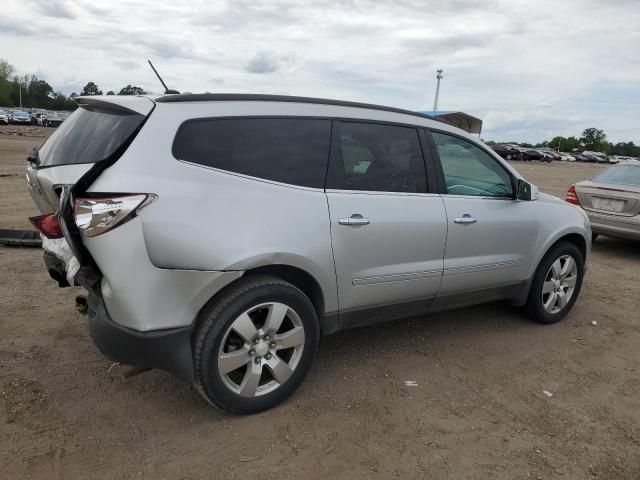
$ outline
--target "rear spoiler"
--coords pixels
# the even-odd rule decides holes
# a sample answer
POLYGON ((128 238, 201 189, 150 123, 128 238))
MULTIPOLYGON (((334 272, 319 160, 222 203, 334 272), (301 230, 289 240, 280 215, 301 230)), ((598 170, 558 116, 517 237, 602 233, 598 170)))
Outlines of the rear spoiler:
POLYGON ((121 96, 111 95, 109 96, 88 96, 76 97, 76 101, 79 106, 90 110, 94 110, 124 114, 140 114, 146 116, 153 110, 155 103, 151 98, 144 96, 121 96))

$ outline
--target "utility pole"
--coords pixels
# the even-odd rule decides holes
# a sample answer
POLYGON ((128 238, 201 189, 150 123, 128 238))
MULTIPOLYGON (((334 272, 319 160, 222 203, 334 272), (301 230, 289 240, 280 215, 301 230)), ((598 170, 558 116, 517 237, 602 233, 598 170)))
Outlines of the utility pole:
POLYGON ((438 107, 439 95, 440 86, 440 82, 443 77, 442 75, 443 71, 442 69, 438 69, 437 72, 437 84, 434 102, 433 109, 434 113, 437 112, 438 107))
POLYGON ((20 108, 22 108, 22 82, 19 81, 19 98, 20 108))

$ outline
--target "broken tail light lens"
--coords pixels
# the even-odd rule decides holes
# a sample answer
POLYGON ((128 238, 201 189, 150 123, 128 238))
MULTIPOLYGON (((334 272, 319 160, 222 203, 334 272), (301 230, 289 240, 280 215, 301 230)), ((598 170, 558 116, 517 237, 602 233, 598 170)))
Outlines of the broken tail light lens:
POLYGON ((31 217, 29 219, 32 224, 47 238, 52 239, 61 238, 63 234, 60 224, 57 212, 43 215, 31 217))
POLYGON ((92 197, 80 197, 75 199, 74 206, 74 220, 83 236, 94 237, 102 234, 132 219, 145 207, 156 199, 158 195, 150 194, 92 194, 92 197))
POLYGON ((574 186, 572 184, 569 189, 567 193, 565 198, 566 202, 576 205, 580 205, 580 201, 579 200, 574 186))

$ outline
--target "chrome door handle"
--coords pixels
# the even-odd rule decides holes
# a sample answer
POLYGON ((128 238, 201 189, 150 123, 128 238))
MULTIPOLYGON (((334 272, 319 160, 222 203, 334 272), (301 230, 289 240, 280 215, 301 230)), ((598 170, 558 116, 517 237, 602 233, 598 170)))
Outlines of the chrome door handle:
POLYGON ((473 224, 477 222, 477 219, 468 214, 464 214, 462 217, 458 217, 454 218, 454 222, 458 224, 468 225, 473 224))
POLYGON ((342 218, 337 222, 341 225, 355 226, 366 225, 370 223, 369 219, 363 217, 359 214, 354 214, 348 218, 342 218))

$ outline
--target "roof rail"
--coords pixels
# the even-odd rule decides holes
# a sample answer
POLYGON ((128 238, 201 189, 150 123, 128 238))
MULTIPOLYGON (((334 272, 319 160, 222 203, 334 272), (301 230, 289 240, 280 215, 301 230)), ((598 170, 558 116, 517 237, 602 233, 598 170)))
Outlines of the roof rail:
POLYGON ((329 105, 360 108, 377 110, 396 113, 434 120, 441 121, 435 117, 429 116, 418 112, 406 110, 398 108, 365 103, 308 97, 281 95, 255 94, 220 94, 204 93, 202 94, 191 94, 169 95, 158 97, 155 101, 161 103, 205 102, 224 101, 251 101, 274 102, 285 102, 329 105))

